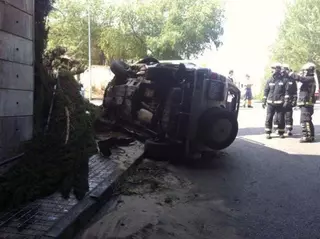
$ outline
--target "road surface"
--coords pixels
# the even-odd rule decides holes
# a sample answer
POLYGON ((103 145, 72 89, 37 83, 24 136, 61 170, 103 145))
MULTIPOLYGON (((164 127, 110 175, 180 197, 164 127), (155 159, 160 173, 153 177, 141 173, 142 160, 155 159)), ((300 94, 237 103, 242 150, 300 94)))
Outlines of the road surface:
MULTIPOLYGON (((265 112, 258 103, 253 109, 241 109, 239 117, 240 128, 238 137, 232 146, 220 153, 213 159, 205 161, 198 165, 188 166, 156 165, 157 170, 147 172, 145 167, 140 168, 137 174, 145 175, 145 179, 130 179, 124 194, 114 203, 113 207, 106 207, 101 210, 88 229, 82 234, 82 238, 124 238, 129 235, 133 238, 170 239, 168 238, 193 239, 235 238, 260 239, 313 239, 320 238, 320 129, 320 106, 316 107, 314 118, 317 133, 318 141, 311 144, 299 144, 300 131, 297 111, 294 116, 294 137, 285 139, 275 138, 266 141, 263 134, 265 112), (151 183, 140 183, 140 187, 136 186, 142 181, 150 182, 155 177, 160 178, 157 185, 153 188, 151 183)), ((144 164, 152 164, 151 161, 144 164)))

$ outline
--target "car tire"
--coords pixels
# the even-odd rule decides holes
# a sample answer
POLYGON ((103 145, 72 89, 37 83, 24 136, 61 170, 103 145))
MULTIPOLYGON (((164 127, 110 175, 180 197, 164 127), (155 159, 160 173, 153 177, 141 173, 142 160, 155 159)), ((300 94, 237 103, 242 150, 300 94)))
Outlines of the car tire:
POLYGON ((117 60, 115 60, 111 62, 110 68, 112 72, 113 72, 115 76, 124 77, 126 77, 128 73, 127 70, 130 67, 125 63, 124 62, 117 60))
POLYGON ((144 157, 160 161, 175 160, 182 155, 183 151, 183 149, 182 145, 164 142, 158 142, 151 140, 146 140, 145 143, 144 153, 144 157))
POLYGON ((238 132, 238 123, 236 114, 227 110, 223 108, 212 108, 207 111, 201 116, 199 121, 198 136, 200 141, 205 145, 215 150, 220 150, 224 149, 228 147, 233 143, 237 136, 238 132))

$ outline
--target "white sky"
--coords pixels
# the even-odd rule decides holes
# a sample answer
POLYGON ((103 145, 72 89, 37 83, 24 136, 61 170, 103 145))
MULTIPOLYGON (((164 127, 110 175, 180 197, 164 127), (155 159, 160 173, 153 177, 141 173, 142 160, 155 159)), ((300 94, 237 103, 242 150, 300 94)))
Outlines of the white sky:
POLYGON ((251 79, 259 80, 263 77, 264 69, 268 61, 270 46, 276 38, 279 25, 283 19, 285 10, 285 0, 221 0, 225 3, 226 15, 225 32, 223 38, 223 46, 219 48, 217 52, 213 51, 206 52, 199 60, 212 63, 207 65, 218 72, 226 74, 230 69, 234 69, 236 78, 238 76, 242 77, 247 73, 251 75, 251 79))

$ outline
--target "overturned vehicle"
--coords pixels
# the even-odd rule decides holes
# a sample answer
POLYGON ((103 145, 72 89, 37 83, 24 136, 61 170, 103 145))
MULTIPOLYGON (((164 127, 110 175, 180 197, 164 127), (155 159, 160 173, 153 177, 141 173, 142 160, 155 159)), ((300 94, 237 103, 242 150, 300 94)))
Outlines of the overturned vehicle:
POLYGON ((120 61, 114 61, 111 65, 111 69, 115 76, 105 90, 103 105, 105 119, 118 126, 117 128, 145 141, 145 149, 147 154, 158 155, 179 150, 186 156, 204 149, 221 150, 232 144, 238 134, 238 124, 237 120, 240 100, 240 91, 234 84, 225 77, 206 68, 200 68, 191 63, 185 62, 169 61, 161 62, 153 58, 146 58, 130 66, 120 61))

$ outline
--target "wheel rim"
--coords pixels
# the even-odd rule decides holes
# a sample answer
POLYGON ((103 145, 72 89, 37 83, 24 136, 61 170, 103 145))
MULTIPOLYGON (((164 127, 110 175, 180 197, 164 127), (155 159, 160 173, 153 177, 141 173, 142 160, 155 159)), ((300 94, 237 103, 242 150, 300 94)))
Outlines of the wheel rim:
POLYGON ((232 130, 233 126, 231 121, 225 118, 217 120, 214 124, 213 123, 211 134, 211 139, 219 143, 226 141, 230 137, 232 130))

